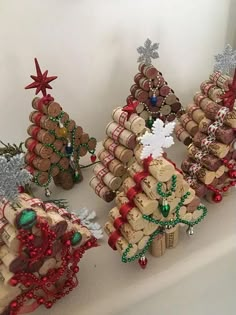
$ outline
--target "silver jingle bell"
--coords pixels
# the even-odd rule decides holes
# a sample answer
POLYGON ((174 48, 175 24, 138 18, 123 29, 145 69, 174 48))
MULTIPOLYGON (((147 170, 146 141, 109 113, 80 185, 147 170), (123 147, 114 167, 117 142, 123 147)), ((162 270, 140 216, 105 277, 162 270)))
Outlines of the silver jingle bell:
POLYGON ((46 197, 50 197, 51 193, 51 192, 48 187, 47 189, 46 187, 45 191, 45 195, 46 197))
POLYGON ((186 233, 190 236, 194 235, 194 231, 193 226, 189 226, 186 231, 186 233))

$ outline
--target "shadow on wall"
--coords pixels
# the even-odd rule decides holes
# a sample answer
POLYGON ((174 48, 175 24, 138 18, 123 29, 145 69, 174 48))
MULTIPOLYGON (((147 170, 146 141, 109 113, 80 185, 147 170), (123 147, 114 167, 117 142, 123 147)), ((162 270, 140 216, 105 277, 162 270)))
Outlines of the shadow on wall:
POLYGON ((235 0, 231 0, 229 8, 228 24, 227 28, 226 39, 226 44, 229 43, 234 48, 236 48, 236 25, 235 21, 236 13, 236 2, 235 0))

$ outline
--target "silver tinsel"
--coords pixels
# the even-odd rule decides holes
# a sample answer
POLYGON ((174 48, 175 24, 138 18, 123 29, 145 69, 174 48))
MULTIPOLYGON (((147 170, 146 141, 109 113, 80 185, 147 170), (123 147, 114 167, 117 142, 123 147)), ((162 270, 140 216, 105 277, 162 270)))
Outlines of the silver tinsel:
POLYGON ((11 202, 16 202, 19 193, 17 188, 20 186, 24 186, 30 182, 32 177, 30 173, 24 168, 24 154, 18 154, 12 157, 7 160, 5 156, 0 156, 0 200, 4 198, 11 202))
POLYGON ((149 39, 147 39, 144 44, 144 48, 143 46, 138 47, 137 50, 137 51, 140 55, 137 61, 139 63, 143 62, 144 64, 149 65, 152 63, 152 59, 156 59, 159 58, 159 55, 157 51, 159 47, 159 43, 153 43, 152 45, 152 41, 149 39))
POLYGON ((214 66, 214 71, 219 71, 223 74, 225 74, 229 75, 231 70, 235 68, 236 66, 236 50, 233 50, 231 46, 228 43, 225 48, 222 54, 215 55, 215 60, 216 62, 214 66))

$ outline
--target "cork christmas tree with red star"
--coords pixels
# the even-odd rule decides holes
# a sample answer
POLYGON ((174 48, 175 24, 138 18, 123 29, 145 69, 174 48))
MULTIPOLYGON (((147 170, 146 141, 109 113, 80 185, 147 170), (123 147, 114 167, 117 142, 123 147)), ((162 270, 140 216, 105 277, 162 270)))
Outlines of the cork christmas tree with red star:
POLYGON ((47 91, 48 89, 52 89, 50 83, 55 80, 58 76, 48 76, 48 70, 42 72, 37 59, 35 59, 36 75, 30 75, 34 82, 25 87, 25 89, 36 89, 35 95, 42 93, 42 97, 35 97, 32 102, 32 106, 34 110, 30 114, 29 118, 31 123, 27 130, 29 137, 25 142, 27 150, 25 157, 25 161, 27 165, 27 169, 33 176, 33 181, 39 186, 45 188, 45 193, 48 197, 51 193, 48 187, 53 178, 55 184, 61 186, 65 189, 69 189, 73 187, 74 183, 80 182, 82 178, 80 163, 80 158, 89 153, 91 154, 91 161, 95 162, 96 157, 94 153, 96 146, 96 139, 90 136, 72 119, 69 116, 47 91))

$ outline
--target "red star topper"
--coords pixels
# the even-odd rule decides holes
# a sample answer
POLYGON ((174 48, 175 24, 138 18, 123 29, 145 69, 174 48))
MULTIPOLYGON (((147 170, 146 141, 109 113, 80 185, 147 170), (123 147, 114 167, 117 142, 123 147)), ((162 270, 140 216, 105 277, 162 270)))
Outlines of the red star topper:
POLYGON ((55 76, 47 77, 48 71, 47 69, 42 75, 42 73, 39 64, 36 58, 35 59, 34 58, 37 75, 37 76, 32 75, 30 76, 35 82, 32 83, 26 86, 25 89, 37 88, 36 89, 36 95, 41 91, 44 97, 45 96, 47 95, 47 93, 46 89, 52 89, 52 88, 49 84, 49 83, 57 78, 57 76, 55 76))
POLYGON ((236 68, 235 70, 233 79, 232 84, 229 84, 229 90, 222 95, 221 97, 223 100, 224 106, 229 108, 230 111, 232 111, 234 106, 234 103, 236 99, 236 68))
POLYGON ((136 113, 136 107, 137 107, 139 103, 140 102, 136 101, 129 100, 127 105, 123 107, 123 109, 122 110, 126 112, 127 112, 128 116, 127 115, 127 119, 129 119, 132 113, 136 113))

